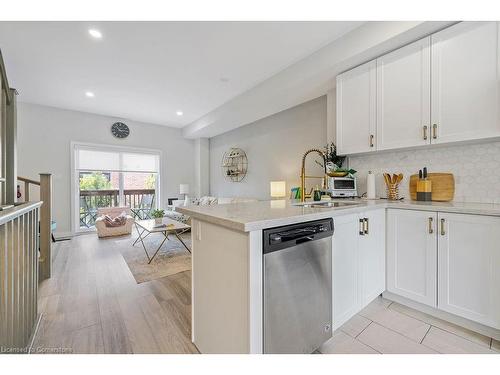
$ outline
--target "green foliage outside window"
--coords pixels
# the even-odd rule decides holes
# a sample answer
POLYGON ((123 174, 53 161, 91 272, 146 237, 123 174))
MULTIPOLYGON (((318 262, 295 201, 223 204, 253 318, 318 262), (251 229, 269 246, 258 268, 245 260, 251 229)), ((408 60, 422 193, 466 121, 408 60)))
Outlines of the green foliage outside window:
POLYGON ((104 190, 111 189, 111 183, 108 179, 103 173, 99 172, 93 172, 90 174, 86 174, 80 177, 80 190, 104 190))
POLYGON ((148 176, 145 181, 145 187, 148 189, 155 189, 156 187, 156 175, 154 174, 152 174, 148 176))

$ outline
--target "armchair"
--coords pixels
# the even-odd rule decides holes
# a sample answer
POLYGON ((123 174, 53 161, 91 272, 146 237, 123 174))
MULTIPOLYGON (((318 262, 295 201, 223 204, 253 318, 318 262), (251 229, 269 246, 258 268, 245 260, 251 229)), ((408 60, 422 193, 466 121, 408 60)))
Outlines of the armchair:
POLYGON ((134 221, 133 217, 131 215, 131 211, 129 207, 110 207, 108 208, 99 208, 97 212, 98 217, 95 221, 95 225, 97 232, 99 238, 105 237, 126 235, 132 233, 132 228, 134 221), (104 220, 104 216, 108 215, 112 217, 116 217, 125 211, 127 216, 125 224, 121 226, 115 227, 106 227, 104 220))

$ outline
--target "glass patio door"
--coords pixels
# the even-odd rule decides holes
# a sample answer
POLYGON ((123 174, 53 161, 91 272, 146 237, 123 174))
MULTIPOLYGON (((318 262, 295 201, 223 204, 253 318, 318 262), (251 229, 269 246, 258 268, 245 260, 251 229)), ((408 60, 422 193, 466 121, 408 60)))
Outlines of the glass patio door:
POLYGON ((109 150, 93 146, 76 145, 74 151, 75 169, 74 173, 75 177, 74 201, 76 230, 81 231, 94 230, 95 220, 98 216, 98 209, 105 207, 129 207, 135 219, 151 219, 151 211, 157 207, 159 187, 159 164, 160 160, 159 153, 145 153, 121 149, 109 150))

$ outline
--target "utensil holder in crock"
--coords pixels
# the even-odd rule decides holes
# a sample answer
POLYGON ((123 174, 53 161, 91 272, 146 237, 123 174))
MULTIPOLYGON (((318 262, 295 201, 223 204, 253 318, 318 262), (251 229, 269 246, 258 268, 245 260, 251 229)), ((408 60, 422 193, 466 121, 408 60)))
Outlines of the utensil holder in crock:
POLYGON ((395 184, 391 183, 389 184, 387 184, 387 199, 390 200, 399 200, 399 184, 395 184))

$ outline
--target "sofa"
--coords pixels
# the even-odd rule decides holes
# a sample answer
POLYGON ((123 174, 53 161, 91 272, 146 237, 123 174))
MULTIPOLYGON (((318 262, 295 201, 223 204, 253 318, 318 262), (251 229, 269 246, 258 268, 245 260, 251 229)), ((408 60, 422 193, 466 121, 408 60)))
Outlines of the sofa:
POLYGON ((179 212, 175 211, 175 207, 184 206, 184 200, 174 200, 172 205, 169 205, 166 211, 165 212, 165 217, 167 217, 173 220, 184 223, 184 224, 191 225, 191 222, 190 217, 179 212))
POLYGON ((95 225, 97 232, 99 238, 115 236, 127 235, 132 233, 132 228, 134 221, 133 217, 131 215, 131 211, 129 207, 111 207, 109 208, 99 208, 97 211, 98 217, 95 222, 95 225), (109 215, 112 219, 122 214, 124 211, 126 215, 126 220, 124 225, 115 227, 109 227, 105 225, 104 219, 105 215, 109 215))
MULTIPOLYGON (((253 202, 257 200, 255 199, 234 197, 220 197, 204 196, 198 199, 194 199, 190 204, 203 206, 207 205, 224 204, 236 203, 253 202)), ((191 223, 190 217, 179 212, 175 211, 175 207, 184 206, 184 200, 174 200, 172 205, 165 211, 165 216, 170 218, 170 219, 185 223, 185 224, 190 225, 191 223)))

